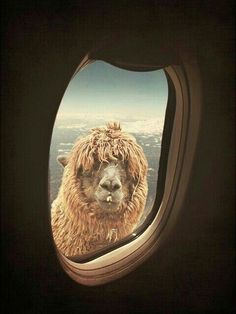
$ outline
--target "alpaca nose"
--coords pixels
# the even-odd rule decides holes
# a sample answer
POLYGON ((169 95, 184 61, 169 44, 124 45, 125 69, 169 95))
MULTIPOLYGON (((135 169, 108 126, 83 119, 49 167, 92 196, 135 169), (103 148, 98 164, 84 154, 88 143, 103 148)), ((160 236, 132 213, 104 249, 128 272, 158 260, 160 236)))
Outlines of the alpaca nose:
POLYGON ((116 178, 117 179, 108 179, 101 182, 100 185, 102 188, 110 192, 113 192, 121 188, 121 184, 120 180, 116 178))

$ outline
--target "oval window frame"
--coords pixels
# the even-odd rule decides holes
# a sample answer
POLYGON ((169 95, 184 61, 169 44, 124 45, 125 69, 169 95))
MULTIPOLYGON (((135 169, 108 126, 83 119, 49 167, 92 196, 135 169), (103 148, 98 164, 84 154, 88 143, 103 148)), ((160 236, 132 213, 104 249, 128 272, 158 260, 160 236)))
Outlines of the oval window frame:
MULTIPOLYGON (((143 232, 128 243, 87 262, 75 262, 61 254, 55 244, 55 248, 59 260, 64 270, 72 279, 81 284, 92 286, 104 284, 124 276, 144 262, 160 245, 168 235, 175 224, 179 213, 183 209, 181 205, 183 201, 192 167, 196 145, 198 137, 201 113, 201 92, 200 75, 196 62, 183 62, 182 65, 178 65, 168 66, 163 68, 172 81, 175 91, 176 109, 175 113, 167 163, 165 186, 161 204, 153 220, 143 232)), ((88 53, 83 59, 72 77, 72 78, 86 66, 97 60, 91 60, 88 53)))

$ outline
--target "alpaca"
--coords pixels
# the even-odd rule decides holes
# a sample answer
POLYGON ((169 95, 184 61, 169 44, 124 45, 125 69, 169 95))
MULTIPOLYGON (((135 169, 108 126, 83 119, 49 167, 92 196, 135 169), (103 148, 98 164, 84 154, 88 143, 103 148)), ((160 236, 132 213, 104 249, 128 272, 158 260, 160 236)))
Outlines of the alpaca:
POLYGON ((148 188, 147 185, 147 161, 142 149, 137 143, 134 137, 122 131, 119 123, 115 122, 109 122, 106 128, 94 128, 89 135, 76 141, 69 155, 65 156, 59 156, 58 160, 64 167, 64 171, 62 181, 58 195, 52 205, 51 216, 51 221, 54 240, 57 247, 61 253, 68 257, 90 253, 107 245, 115 242, 131 234, 139 222, 145 206, 148 188))

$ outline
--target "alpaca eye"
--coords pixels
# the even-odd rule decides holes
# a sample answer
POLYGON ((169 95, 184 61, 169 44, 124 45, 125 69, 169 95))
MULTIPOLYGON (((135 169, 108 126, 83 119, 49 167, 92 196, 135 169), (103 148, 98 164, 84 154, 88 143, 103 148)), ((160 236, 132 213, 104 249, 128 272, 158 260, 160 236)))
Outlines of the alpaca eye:
POLYGON ((86 171, 88 170, 84 171, 83 171, 82 175, 84 176, 82 177, 91 177, 92 176, 92 172, 90 171, 86 171))
POLYGON ((81 176, 81 175, 83 172, 82 166, 81 168, 80 166, 77 170, 77 177, 81 176))
POLYGON ((90 177, 92 175, 92 171, 87 170, 83 169, 82 165, 81 167, 78 168, 77 173, 77 177, 90 177))
POLYGON ((101 163, 99 162, 95 162, 93 166, 93 170, 95 171, 99 170, 100 166, 101 168, 101 163))
POLYGON ((92 172, 88 170, 84 170, 83 167, 79 167, 77 171, 77 177, 82 177, 80 176, 85 177, 90 177, 92 176, 92 172))

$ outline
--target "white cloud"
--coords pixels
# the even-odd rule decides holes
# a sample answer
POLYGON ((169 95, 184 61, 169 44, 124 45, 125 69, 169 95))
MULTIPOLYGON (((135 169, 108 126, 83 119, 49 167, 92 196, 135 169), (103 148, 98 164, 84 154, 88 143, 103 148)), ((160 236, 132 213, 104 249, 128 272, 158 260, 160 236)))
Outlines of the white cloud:
POLYGON ((152 137, 154 133, 161 135, 163 130, 164 122, 164 117, 150 118, 143 118, 141 119, 137 117, 131 116, 133 117, 124 117, 116 119, 113 114, 111 118, 99 116, 93 117, 91 116, 86 118, 81 115, 79 116, 74 116, 66 119, 66 117, 62 120, 57 120, 57 127, 61 129, 80 129, 80 131, 88 131, 94 127, 104 127, 108 121, 119 121, 123 130, 129 133, 146 133, 145 137, 152 137), (70 123, 70 119, 77 119, 82 121, 78 123, 70 123))
POLYGON ((58 152, 68 153, 70 152, 66 149, 58 149, 58 152))
POLYGON ((157 119, 148 119, 135 121, 129 122, 124 122, 122 123, 123 129, 124 130, 128 132, 135 133, 151 133, 149 134, 158 133, 162 133, 164 124, 164 119, 161 118, 157 119))
POLYGON ((81 129, 86 128, 86 124, 71 124, 67 125, 63 124, 64 125, 59 125, 58 128, 74 129, 81 129))

